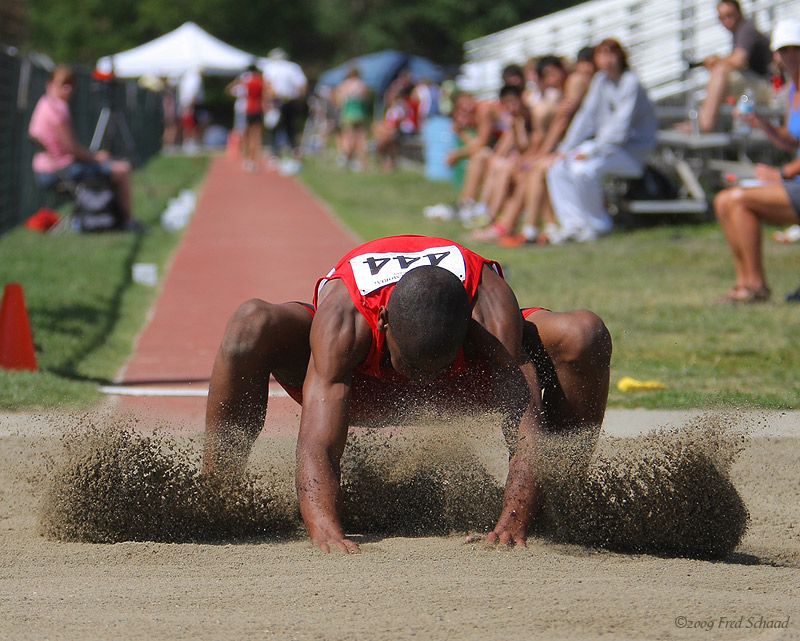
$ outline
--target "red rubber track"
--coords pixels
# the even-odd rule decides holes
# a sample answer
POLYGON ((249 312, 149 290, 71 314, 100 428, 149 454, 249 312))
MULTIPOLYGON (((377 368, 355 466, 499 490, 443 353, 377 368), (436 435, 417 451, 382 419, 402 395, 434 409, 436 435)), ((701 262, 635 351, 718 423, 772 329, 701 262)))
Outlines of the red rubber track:
MULTIPOLYGON (((324 275, 357 241, 297 179, 266 170, 253 173, 244 172, 239 162, 225 157, 215 157, 200 191, 194 215, 162 280, 162 290, 130 357, 117 382, 141 390, 157 388, 206 390, 214 359, 228 319, 239 304, 252 297, 278 303, 294 300, 310 302, 316 279, 324 275)), ((205 397, 142 397, 120 396, 119 411, 136 414, 174 429, 202 430, 205 407, 205 397)), ((270 416, 281 410, 299 416, 299 407, 287 398, 270 398, 270 416)))

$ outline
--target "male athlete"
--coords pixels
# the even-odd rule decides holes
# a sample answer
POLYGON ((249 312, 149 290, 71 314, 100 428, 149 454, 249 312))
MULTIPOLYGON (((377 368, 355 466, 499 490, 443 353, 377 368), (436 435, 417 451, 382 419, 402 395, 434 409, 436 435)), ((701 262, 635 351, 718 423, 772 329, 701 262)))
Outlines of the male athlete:
POLYGON ((313 542, 327 553, 332 544, 345 552, 358 552, 358 544, 345 537, 338 510, 340 499, 340 462, 351 423, 396 424, 411 420, 421 405, 449 412, 487 410, 500 411, 511 454, 501 513, 486 541, 524 546, 528 528, 539 507, 539 487, 531 463, 542 431, 576 429, 588 431, 594 444, 603 419, 608 392, 611 339, 603 321, 586 310, 558 314, 541 308, 521 309, 498 264, 447 239, 421 236, 397 236, 373 240, 351 250, 316 286, 313 306, 295 302, 275 304, 253 299, 240 306, 229 322, 214 365, 207 406, 205 470, 241 471, 265 420, 270 373, 302 407, 297 453, 296 484, 301 514, 313 542))

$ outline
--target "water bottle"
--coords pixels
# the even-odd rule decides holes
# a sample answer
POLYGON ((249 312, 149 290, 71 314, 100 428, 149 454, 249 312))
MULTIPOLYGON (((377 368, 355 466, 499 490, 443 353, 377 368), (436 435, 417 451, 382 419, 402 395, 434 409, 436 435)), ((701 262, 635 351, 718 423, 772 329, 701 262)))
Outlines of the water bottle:
POLYGON ((735 124, 734 129, 737 134, 745 136, 750 133, 751 127, 748 121, 748 116, 755 111, 755 103, 752 90, 748 88, 739 98, 736 104, 735 111, 735 124))

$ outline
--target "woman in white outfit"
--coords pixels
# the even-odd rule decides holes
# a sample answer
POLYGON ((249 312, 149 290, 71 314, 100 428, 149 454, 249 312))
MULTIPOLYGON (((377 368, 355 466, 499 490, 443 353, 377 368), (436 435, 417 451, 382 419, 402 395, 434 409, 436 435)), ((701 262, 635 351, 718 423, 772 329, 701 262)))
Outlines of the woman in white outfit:
POLYGON ((653 107, 635 74, 629 69, 626 54, 617 40, 606 39, 595 48, 594 59, 598 70, 583 101, 558 149, 560 155, 547 172, 547 183, 552 205, 561 229, 559 234, 550 241, 558 243, 566 240, 591 241, 612 230, 612 221, 605 207, 602 180, 603 176, 615 174, 634 175, 643 173, 646 158, 655 145, 658 123, 653 107))

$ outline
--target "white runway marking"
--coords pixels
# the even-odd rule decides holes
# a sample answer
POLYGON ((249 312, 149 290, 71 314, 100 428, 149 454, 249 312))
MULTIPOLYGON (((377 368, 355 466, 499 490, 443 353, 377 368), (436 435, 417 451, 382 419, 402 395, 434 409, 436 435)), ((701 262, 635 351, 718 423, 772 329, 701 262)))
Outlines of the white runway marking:
MULTIPOLYGON (((171 388, 163 387, 146 387, 117 385, 119 386, 102 386, 98 388, 104 394, 145 397, 204 397, 208 395, 208 388, 176 387, 171 388)), ((270 388, 269 393, 269 397, 286 397, 289 395, 281 388, 270 388)))

